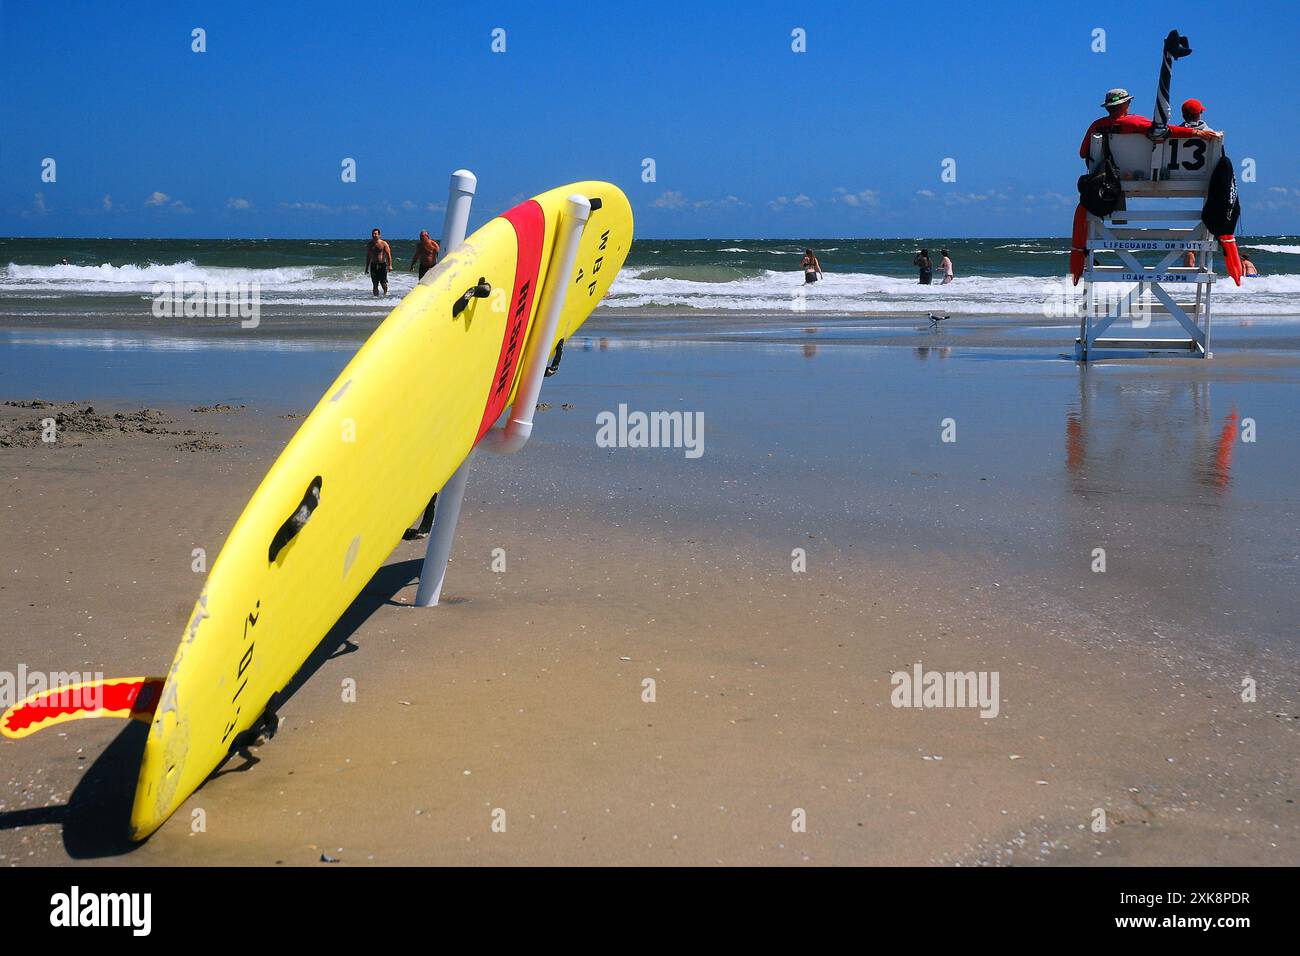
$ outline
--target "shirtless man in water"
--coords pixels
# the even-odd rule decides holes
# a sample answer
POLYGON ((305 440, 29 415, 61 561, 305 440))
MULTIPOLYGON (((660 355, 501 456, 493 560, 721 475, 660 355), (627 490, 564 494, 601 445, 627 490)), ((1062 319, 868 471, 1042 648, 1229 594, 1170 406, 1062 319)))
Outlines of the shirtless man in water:
POLYGON ((379 296, 381 285, 384 296, 388 293, 388 282, 387 275, 389 270, 393 265, 393 260, 391 248, 387 242, 381 238, 381 231, 376 227, 372 232, 370 242, 367 247, 366 270, 371 275, 373 296, 379 296))
POLYGON ((426 273, 435 265, 439 251, 439 244, 430 238, 427 230, 422 230, 408 270, 414 269, 418 258, 419 264, 418 278, 422 279, 426 273))

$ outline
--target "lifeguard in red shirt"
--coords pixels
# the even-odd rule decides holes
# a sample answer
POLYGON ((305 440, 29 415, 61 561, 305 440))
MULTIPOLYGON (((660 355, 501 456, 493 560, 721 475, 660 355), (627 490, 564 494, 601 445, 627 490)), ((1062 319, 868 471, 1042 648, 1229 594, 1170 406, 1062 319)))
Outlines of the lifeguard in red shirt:
MULTIPOLYGON (((1102 105, 1108 112, 1108 116, 1097 119, 1089 127, 1083 138, 1079 152, 1080 157, 1088 161, 1091 137, 1108 129, 1113 134, 1137 133, 1148 134, 1153 125, 1150 119, 1129 112, 1132 96, 1122 88, 1108 90, 1102 105)), ((1168 129, 1170 137, 1212 139, 1222 135, 1207 129, 1197 129, 1172 124, 1168 129)))

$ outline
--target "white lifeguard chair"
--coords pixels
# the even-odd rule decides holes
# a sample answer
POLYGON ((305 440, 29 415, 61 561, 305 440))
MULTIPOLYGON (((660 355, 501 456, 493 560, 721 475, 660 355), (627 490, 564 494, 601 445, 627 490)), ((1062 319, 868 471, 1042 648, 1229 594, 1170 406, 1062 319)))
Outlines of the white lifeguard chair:
MULTIPOLYGON (((1094 350, 1131 349, 1178 352, 1209 359, 1214 258, 1218 243, 1200 219, 1212 172, 1223 153, 1222 139, 1171 139, 1155 144, 1144 134, 1111 134, 1111 154, 1119 170, 1126 208, 1103 218, 1088 215, 1087 254, 1084 273, 1085 293, 1077 350, 1081 360, 1087 361, 1094 350), (1186 335, 1175 337, 1105 335, 1118 320, 1132 319, 1134 328, 1145 330, 1164 317, 1174 320, 1186 335), (1181 261, 1188 250, 1198 254, 1196 267, 1185 267, 1181 261), (1118 263, 1098 264, 1098 253, 1116 256, 1118 263), (1135 209, 1134 199, 1144 201, 1135 209)), ((1090 168, 1103 159, 1103 136, 1094 134, 1090 147, 1090 168)))

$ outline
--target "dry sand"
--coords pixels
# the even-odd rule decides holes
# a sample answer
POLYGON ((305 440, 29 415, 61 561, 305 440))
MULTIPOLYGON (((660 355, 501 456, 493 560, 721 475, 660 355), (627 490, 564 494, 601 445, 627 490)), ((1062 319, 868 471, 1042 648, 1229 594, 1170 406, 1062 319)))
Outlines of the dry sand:
MULTIPOLYGON (((574 499, 521 495, 520 482, 545 480, 543 456, 521 456, 507 466, 481 466, 470 487, 443 607, 410 609, 421 543, 404 543, 359 599, 336 651, 283 707, 281 732, 245 759, 236 755, 151 840, 132 850, 117 842, 134 771, 125 756, 139 725, 87 720, 0 745, 0 855, 5 864, 80 862, 216 865, 391 864, 1297 864, 1300 860, 1294 777, 1300 709, 1290 660, 1206 660, 1153 641, 1145 624, 1127 632, 1048 591, 1017 586, 993 558, 977 568, 936 548, 883 563, 809 536, 807 574, 790 572, 790 545, 725 523, 637 521, 638 502, 626 501, 619 521, 574 499), (890 707, 890 675, 922 660, 927 668, 1000 672, 1000 715, 983 720, 975 710, 907 710, 890 707), (1260 679, 1260 703, 1242 703, 1240 680, 1260 679), (506 573, 491 570, 492 548, 506 549, 506 573), (806 833, 791 829, 795 811, 806 812, 806 833), (645 679, 655 680, 655 702, 642 701, 645 679), (1106 811, 1106 832, 1091 830, 1098 809, 1106 811), (356 702, 343 701, 346 681, 356 681, 356 702)), ((81 403, 58 408, 89 429, 53 446, 22 440, 27 424, 52 410, 4 406, 0 415, 0 571, 0 669, 104 671, 109 676, 164 673, 202 580, 190 567, 195 546, 211 556, 297 421, 251 408, 201 412, 95 404, 96 424, 81 403)))

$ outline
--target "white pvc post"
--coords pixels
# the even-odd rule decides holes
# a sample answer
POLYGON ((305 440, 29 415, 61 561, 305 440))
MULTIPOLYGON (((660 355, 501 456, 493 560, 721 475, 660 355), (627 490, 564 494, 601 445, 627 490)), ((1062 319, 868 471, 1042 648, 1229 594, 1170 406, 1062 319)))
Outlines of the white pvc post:
MULTIPOLYGON (((471 453, 439 492, 416 597, 416 606, 429 607, 438 604, 458 521, 470 467, 471 453)), ((468 170, 460 169, 452 172, 442 237, 442 255, 446 256, 463 244, 466 236, 470 209, 477 184, 476 176, 468 170)))
POLYGON ((464 242, 467 231, 470 208, 476 190, 477 180, 473 173, 463 168, 452 173, 450 183, 448 201, 444 221, 441 252, 444 257, 464 242))
POLYGON ((421 607, 432 607, 438 604, 454 539, 470 467, 471 453, 442 488, 437 499, 433 524, 429 537, 415 604, 421 607))
POLYGON ((530 350, 525 357, 521 381, 506 424, 502 429, 493 429, 486 434, 481 443, 488 450, 503 454, 515 452, 526 443, 531 434, 535 409, 566 298, 579 245, 591 212, 591 202, 585 197, 574 193, 568 198, 558 226, 558 233, 539 308, 538 326, 530 342, 530 350))

